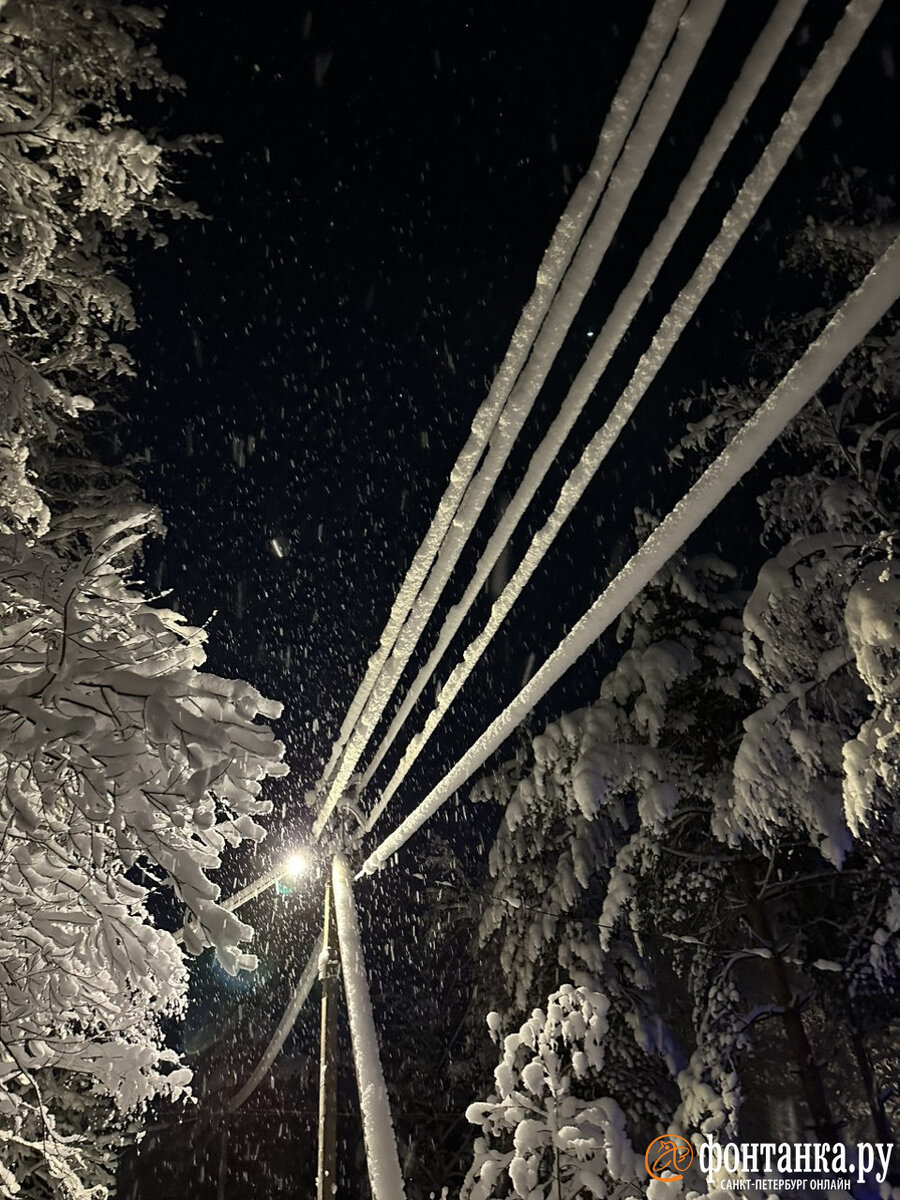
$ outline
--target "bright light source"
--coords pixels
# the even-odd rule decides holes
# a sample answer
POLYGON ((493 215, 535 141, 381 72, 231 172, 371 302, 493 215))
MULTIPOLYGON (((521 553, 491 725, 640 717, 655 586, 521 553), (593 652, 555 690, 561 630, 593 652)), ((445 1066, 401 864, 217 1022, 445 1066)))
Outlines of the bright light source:
POLYGON ((309 853, 305 851, 299 851, 291 855, 286 864, 286 873, 294 879, 309 872, 311 861, 309 853))

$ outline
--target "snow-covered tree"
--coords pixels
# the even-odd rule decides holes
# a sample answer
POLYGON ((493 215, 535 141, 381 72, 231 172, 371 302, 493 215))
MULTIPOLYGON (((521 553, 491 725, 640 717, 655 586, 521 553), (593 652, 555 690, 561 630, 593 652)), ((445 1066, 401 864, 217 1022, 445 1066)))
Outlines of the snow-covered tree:
MULTIPOLYGON (((507 980, 505 1014, 523 1013, 568 980, 606 995, 610 1014, 626 1001, 634 1030, 655 1021, 667 1038, 641 1044, 675 1063, 678 1095, 658 1126, 735 1137, 741 1126, 749 1086, 757 1128, 787 1116, 784 1105, 801 1100, 820 1134, 832 1133, 837 1116, 887 1129, 869 1048, 900 1014, 897 902, 900 862, 896 815, 900 630, 897 583, 897 331, 889 318, 859 347, 775 447, 758 505, 769 562, 750 564, 750 592, 735 587, 733 570, 709 555, 673 561, 627 612, 618 632, 627 645, 591 708, 563 717, 533 741, 533 764, 514 763, 478 787, 475 798, 499 800, 506 808, 491 858, 493 880, 482 925, 482 942, 495 947, 507 980), (796 1095, 766 1115, 785 1086, 784 1057, 792 1061, 796 1095)), ((766 330, 751 363, 752 378, 715 389, 690 403, 696 419, 678 453, 704 457, 753 411, 822 323, 822 311, 766 330)), ((820 295, 823 261, 842 295, 878 252, 881 231, 810 224, 786 266, 814 261, 820 295)), ((630 1131, 636 1124, 627 1090, 616 1093, 630 1131)), ((595 1079, 593 1096, 609 1091, 595 1079)))
MULTIPOLYGON (((848 981, 853 991, 868 973, 867 962, 895 960, 892 899, 898 864, 897 788, 900 781, 900 718, 896 683, 900 666, 900 565, 896 550, 900 521, 900 427, 897 399, 900 388, 900 320, 890 315, 869 335, 781 438, 772 475, 759 498, 763 540, 772 555, 759 572, 744 612, 744 662, 755 684, 755 712, 748 714, 733 765, 733 786, 716 806, 713 827, 719 839, 736 846, 745 841, 766 852, 782 840, 799 837, 825 860, 862 876, 877 910, 864 931, 862 924, 844 920, 845 948, 856 964, 848 981), (870 944, 876 928, 881 941, 870 944)), ((863 224, 854 224, 845 215, 852 206, 851 183, 845 179, 823 220, 811 220, 790 246, 785 261, 809 273, 826 303, 858 281, 890 234, 884 200, 864 193, 863 224)), ((771 325, 754 358, 752 378, 719 390, 710 409, 692 428, 683 448, 698 451, 750 411, 822 317, 818 310, 794 321, 771 325)), ((869 912, 865 903, 848 911, 869 912)))
POLYGON ((134 325, 133 299, 121 272, 137 236, 163 240, 159 219, 193 215, 194 207, 174 198, 168 183, 174 146, 151 140, 135 126, 126 109, 134 93, 179 87, 179 81, 165 72, 147 39, 160 20, 158 12, 113 0, 7 0, 0 12, 0 382, 4 393, 0 413, 0 530, 45 533, 50 517, 45 480, 47 455, 76 416, 105 397, 116 380, 131 373, 131 359, 120 337, 134 325))
MULTIPOLYGON (((567 980, 607 995, 614 1032, 603 1071, 624 1111, 632 1137, 646 1141, 672 1120, 691 1039, 685 1036, 679 1049, 673 1030, 694 986, 706 1000, 713 995, 713 979, 699 972, 676 993, 671 972, 677 949, 683 950, 683 975, 688 975, 698 953, 712 899, 722 886, 723 867, 708 830, 709 855, 698 854, 698 834, 728 776, 718 746, 727 735, 733 740, 749 678, 740 661, 740 593, 733 589, 734 570, 712 555, 691 560, 679 558, 624 615, 619 633, 630 645, 602 685, 599 703, 550 725, 533 743, 534 766, 513 763, 501 777, 481 782, 475 796, 506 799, 506 809, 490 859, 493 882, 481 928, 481 941, 494 949, 508 980, 506 1009, 515 1015, 567 980)), ((735 1107, 731 1070, 719 1082, 719 1092, 735 1107)))
MULTIPOLYGON (((900 652, 896 540, 900 523, 900 420, 896 398, 900 389, 900 320, 889 315, 856 349, 779 440, 769 479, 758 499, 763 543, 772 555, 759 572, 744 614, 744 660, 757 688, 757 711, 748 719, 734 765, 734 790, 717 815, 717 833, 726 840, 746 837, 760 845, 780 831, 801 832, 830 862, 841 863, 859 832, 883 813, 898 782, 897 707, 891 684, 900 652)), ((845 214, 853 207, 849 180, 835 181, 825 220, 810 219, 801 234, 788 243, 784 257, 795 278, 808 275, 827 306, 857 284, 892 234, 883 199, 868 195, 861 225, 850 222, 845 214)), ((769 323, 750 359, 748 377, 689 400, 689 411, 700 413, 676 454, 704 454, 753 411, 821 323, 823 309, 819 307, 795 319, 769 323)))
POLYGON ((94 1198, 113 1193, 119 1156, 124 1147, 135 1139, 140 1127, 136 1122, 118 1113, 112 1101, 99 1095, 79 1076, 45 1070, 40 1073, 40 1103, 35 1103, 34 1082, 22 1077, 18 1089, 22 1098, 14 1131, 0 1130, 0 1195, 44 1199, 57 1196, 88 1195, 94 1198))
POLYGON ((206 874, 220 865, 223 847, 263 835, 255 818, 270 806, 258 796, 263 777, 284 771, 281 745, 253 719, 280 711, 248 685, 202 673, 204 635, 171 611, 151 606, 122 579, 121 567, 153 517, 134 511, 97 537, 92 553, 77 561, 60 559, 52 542, 25 546, 23 536, 0 541, 0 817, 3 833, 0 875, 2 1006, 0 1013, 0 1111, 8 1138, 16 1138, 24 1114, 44 1107, 40 1077, 48 1069, 90 1079, 125 1112, 158 1091, 184 1086, 186 1075, 162 1041, 160 1018, 182 1011, 186 984, 180 949, 171 934, 155 927, 146 908, 151 889, 170 887, 192 917, 187 936, 192 950, 211 944, 231 972, 255 965, 241 947, 252 931, 215 903, 219 891, 206 874))
POLYGON ((582 910, 596 917, 606 895, 615 858, 634 830, 660 830, 675 811, 683 787, 711 790, 715 785, 696 770, 705 740, 714 736, 740 686, 742 670, 734 661, 739 651, 733 600, 707 599, 707 613, 693 601, 701 595, 700 579, 731 579, 732 569, 711 556, 688 563, 681 559, 666 575, 665 584, 640 599, 623 618, 619 634, 632 644, 603 683, 599 702, 550 724, 530 745, 534 764, 513 763, 475 788, 472 799, 498 799, 506 806, 489 862, 493 884, 481 926, 481 943, 495 945, 508 982, 509 999, 500 1005, 523 1015, 543 986, 578 978, 578 970, 588 970, 584 985, 599 986, 588 947, 597 937, 580 923, 582 910), (702 675, 708 710, 703 719, 668 700, 691 678, 696 689, 702 675), (672 612, 663 614, 659 597, 668 590, 672 612), (683 619, 684 606, 693 606, 689 620, 683 619), (673 741, 685 746, 681 753, 673 752, 673 741), (720 618, 717 608, 731 606, 720 618), (717 628, 731 619, 731 629, 717 628))
MULTIPOLYGON (((724 845, 716 834, 734 803, 734 757, 743 740, 742 717, 752 715, 758 685, 741 643, 746 595, 734 588, 732 569, 710 556, 673 562, 625 614, 619 632, 630 644, 601 686, 598 704, 555 723, 533 741, 534 766, 515 765, 479 785, 478 798, 499 798, 507 806, 490 860, 494 880, 481 930, 484 943, 496 942, 514 1010, 547 994, 562 978, 603 991, 612 1007, 626 1014, 640 1050, 667 1063, 681 1102, 657 1084, 656 1133, 668 1127, 734 1137, 739 1130, 743 1100, 742 1073, 748 1057, 770 1054, 783 1037, 817 1127, 831 1129, 834 1123, 798 997, 804 993, 824 1014, 837 970, 843 990, 873 983, 870 946, 888 944, 886 975, 897 977, 890 919, 877 933, 872 906, 861 903, 862 892, 888 900, 896 853, 873 855, 860 845, 848 873, 840 877, 814 847, 789 849, 785 826, 774 839, 752 839, 745 831, 724 845), (818 926, 824 911, 840 933, 818 926), (773 1018, 783 1032, 770 1033, 773 1018)), ((631 1136, 641 1125, 639 1055, 623 1088, 615 1094, 631 1136)), ((600 1079, 590 1080, 595 1098, 610 1091, 600 1079)), ((622 1030, 616 1030, 609 1047, 622 1048, 622 1030)))
POLYGON ((128 1115, 156 1094, 182 1095, 191 1075, 165 1043, 162 1022, 184 1010, 187 981, 182 948, 157 918, 167 907, 167 925, 185 918, 188 951, 211 947, 231 973, 255 965, 245 945, 252 931, 218 903, 218 888, 209 878, 227 846, 263 836, 257 818, 269 810, 260 793, 265 776, 284 773, 283 748, 259 719, 276 717, 281 709, 245 683, 203 672, 205 633, 143 593, 136 572, 142 538, 161 531, 161 522, 122 467, 98 463, 83 413, 103 411, 132 365, 120 338, 134 323, 130 291, 122 276, 136 237, 164 238, 159 219, 192 214, 168 189, 174 147, 150 140, 127 113, 133 94, 179 86, 161 67, 148 37, 159 22, 158 13, 112 0, 8 0, 0 8, 0 646, 0 1170, 0 1196, 46 1200, 100 1200, 108 1194, 118 1148, 133 1132, 128 1115))
POLYGON ((462 1200, 485 1200, 503 1194, 530 1200, 581 1200, 642 1194, 637 1184, 644 1174, 643 1157, 629 1139, 625 1115, 613 1094, 597 1097, 591 1086, 602 1074, 609 1041, 608 999, 602 994, 566 985, 549 997, 545 1010, 537 1008, 518 1030, 502 1038, 500 1014, 491 1013, 487 1019, 495 1040, 502 1045, 502 1058, 494 1073, 495 1090, 486 1101, 469 1106, 467 1120, 483 1129, 476 1141, 473 1164, 461 1191, 462 1200))

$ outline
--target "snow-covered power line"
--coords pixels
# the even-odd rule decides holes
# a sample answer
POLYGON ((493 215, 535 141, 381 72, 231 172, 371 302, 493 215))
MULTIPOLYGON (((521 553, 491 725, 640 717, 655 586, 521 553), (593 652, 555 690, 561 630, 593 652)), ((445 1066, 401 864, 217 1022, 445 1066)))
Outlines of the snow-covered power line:
MULTIPOLYGON (((374 687, 425 581, 500 415, 521 372, 536 337, 649 90, 685 8, 684 0, 657 0, 614 99, 590 167, 574 191, 539 267, 535 290, 521 316, 507 354, 490 391, 473 422, 471 435, 459 456, 448 487, 397 596, 379 645, 346 717, 323 777, 330 790, 315 823, 312 836, 319 838, 368 740, 367 736, 353 759, 346 756, 347 744, 366 707, 374 687)), ((311 966, 319 951, 314 951, 267 1049, 253 1073, 231 1102, 236 1108, 251 1094, 277 1055, 312 985, 311 966)), ((232 912, 256 897, 285 873, 278 864, 222 903, 232 912)))
MULTIPOLYGON (((458 694, 519 597, 690 321, 818 110, 881 4, 881 0, 852 0, 799 88, 755 167, 751 171, 688 283, 682 288, 604 424, 591 439, 562 488, 550 516, 533 538, 517 569, 493 605, 486 625, 470 644, 448 678, 422 730, 413 738, 368 820, 368 829, 373 826, 458 694)), ((611 355, 627 326, 627 308, 633 302, 628 286, 573 384, 564 405, 583 409, 611 355)), ((535 474, 543 476, 553 463, 558 449, 548 436, 536 454, 535 474)))
MULTIPOLYGON (((504 412, 577 250, 582 273, 595 251, 578 245, 636 118, 646 123, 673 105, 692 69, 692 64, 678 86, 694 44, 702 46, 724 0, 691 0, 699 14, 678 25, 684 6, 683 0, 657 0, 604 124, 596 154, 570 200, 539 266, 535 289, 520 318, 498 374, 473 421, 470 434, 458 458, 439 506, 398 592, 379 645, 350 706, 321 781, 328 790, 313 829, 318 837, 345 789, 398 680, 400 655, 392 654, 402 634, 404 641, 402 652, 408 658, 432 610, 504 462, 507 453, 499 448, 488 455, 471 491, 472 479, 501 420, 518 431, 528 414, 521 396, 517 412, 504 412), (640 110, 676 29, 675 63, 668 62, 656 103, 663 107, 650 117, 640 110), (454 520, 468 490, 466 512, 457 525, 454 520)), ((588 268, 585 291, 594 275, 588 268)), ((552 362, 551 356, 543 369, 545 374, 552 362)))
POLYGON ((338 853, 333 862, 334 907, 362 1120, 368 1173, 374 1200, 403 1200, 405 1192, 387 1091, 383 1074, 359 930, 350 870, 345 857, 338 853))
MULTIPOLYGON (((440 594, 428 573, 442 552, 441 574, 445 582, 456 560, 443 544, 457 510, 465 498, 477 466, 504 410, 574 256, 583 297, 642 170, 640 153, 649 159, 721 9, 721 0, 715 0, 700 28, 688 21, 689 35, 683 32, 667 63, 667 79, 660 81, 656 76, 686 7, 685 0, 656 0, 640 39, 610 107, 592 162, 574 191, 541 262, 534 291, 521 316, 505 358, 490 391, 473 421, 471 435, 463 447, 440 505, 398 593, 380 643, 347 714, 322 778, 329 791, 313 827, 313 837, 319 838, 375 728, 371 718, 351 750, 349 744, 409 615, 428 579, 434 593, 431 608, 440 594), (630 145, 630 187, 619 186, 595 217, 586 244, 578 245, 656 78, 655 95, 647 102, 639 153, 630 145)), ((295 999, 306 976, 306 971, 257 1069, 235 1098, 238 1104, 258 1085, 257 1072, 267 1059, 270 1066, 284 1042, 283 1025, 296 1019, 295 999)), ((502 444, 494 443, 477 481, 483 505, 512 440, 508 423, 502 444)), ((223 904, 232 911, 256 897, 284 873, 278 865, 228 899, 223 904)), ((470 532, 478 515, 470 491, 465 522, 470 532)), ((581 298, 574 296, 570 285, 565 297, 574 315, 581 298)), ((542 357, 544 376, 552 362, 545 339, 542 357)), ((559 343, 569 327, 554 317, 559 343)), ((532 369, 532 385, 535 396, 543 378, 532 369)), ((379 716, 394 690, 392 685, 378 707, 379 716)), ((521 414, 516 433, 528 414, 521 414)), ((460 551, 466 539, 456 539, 460 551)), ((393 670, 394 684, 401 671, 393 670)))
POLYGON ((241 1089, 228 1100, 225 1108, 229 1111, 234 1111, 243 1104, 262 1082, 283 1046, 318 977, 319 963, 323 940, 321 933, 316 940, 282 1017, 260 1059, 241 1089))
MULTIPOLYGON (((381 865, 382 862, 385 861, 390 854, 394 852, 392 851, 397 848, 396 844, 392 849, 389 845, 391 839, 388 839, 388 842, 384 843, 383 846, 378 848, 378 849, 373 856, 371 856, 366 865, 369 869, 374 869, 374 866, 381 865), (376 858, 377 855, 377 861, 373 863, 373 862, 376 858)), ((409 835, 411 834, 407 833, 398 844, 401 845, 403 844, 403 841, 405 841, 407 836, 411 836, 409 835)), ((253 894, 257 894, 255 893, 259 891, 263 889, 261 887, 256 887, 256 889, 251 893, 253 894)), ((472 766, 471 767, 469 773, 477 769, 477 764, 472 766)), ((237 907, 238 905, 234 903, 230 903, 228 907, 237 907)), ((553 681, 552 679, 547 685, 547 687, 551 686, 551 685, 553 681)), ((393 837, 396 837, 401 831, 398 830, 393 837)), ((616 310, 614 310, 614 314, 619 311, 618 305, 616 310)), ((500 740, 502 741, 504 739, 502 738, 506 736, 505 734, 501 736, 500 740)), ((638 273, 638 279, 640 276, 640 267, 638 273)), ((595 349, 599 341, 599 338, 597 343, 596 341, 595 344, 595 349)), ((786 8, 788 7, 785 3, 784 7, 786 8)), ((265 882, 262 886, 262 887, 266 886, 265 882)), ((250 889, 245 889, 245 891, 250 891, 250 889)), ((236 900, 233 896, 232 901, 236 900)), ((642 259, 642 264, 644 263, 644 259, 642 259)), ((624 311, 624 307, 623 305, 622 311, 624 311)), ((851 4, 851 8, 854 7, 851 4)), ((858 8, 861 6, 855 6, 858 8)), ((620 301, 620 304, 622 304, 622 301, 620 301)), ((248 896, 244 898, 249 898, 249 896, 248 896)), ((488 732, 491 733, 490 729, 488 732)), ((427 815, 425 816, 429 815, 431 814, 425 814, 427 815)), ((877 4, 875 7, 877 8, 877 4)), ((601 366, 601 370, 603 369, 601 366)), ((633 562, 636 560, 632 560, 633 562)), ((579 653, 581 652, 583 651, 579 651, 579 653)), ((492 725, 492 729, 494 728, 492 725)), ((274 1054, 272 1057, 274 1058, 274 1054)), ((483 758, 482 761, 484 761, 483 758)), ((681 194, 680 192, 679 195, 681 194)), ((637 555, 636 558, 638 557, 637 555)), ((615 618, 610 618, 613 619, 615 618)), ((501 716, 503 715, 502 713, 501 716)), ((490 752, 489 750, 488 753, 490 752)), ((403 828, 402 826, 401 829, 403 828)))
MULTIPOLYGON (((673 246, 704 193, 715 170, 757 96, 805 6, 806 0, 780 0, 750 53, 722 109, 718 113, 672 203, 605 324, 595 340, 587 360, 532 459, 520 485, 504 511, 481 556, 461 600, 449 610, 429 658, 418 673, 363 776, 363 786, 369 783, 434 673, 511 538, 584 407, 658 275, 673 246)), ((367 826, 370 830, 397 788, 394 776, 370 815, 367 826)), ((410 747, 411 758, 404 757, 400 769, 402 778, 427 740, 427 733, 410 747)))
POLYGON ((518 437, 629 204, 719 16, 725 0, 693 0, 678 29, 663 68, 655 80, 611 176, 590 225, 571 262, 533 346, 529 357, 491 435, 484 461, 468 487, 430 573, 371 692, 330 787, 329 800, 335 802, 349 782, 354 769, 370 739, 425 628, 518 437))
MULTIPOLYGON (((900 238, 896 239, 776 388, 638 550, 521 691, 416 809, 366 859, 361 872, 370 873, 380 869, 492 754, 576 660, 587 651, 760 458, 813 395, 900 296, 900 238)), ((867 6, 850 4, 857 10, 867 6)))

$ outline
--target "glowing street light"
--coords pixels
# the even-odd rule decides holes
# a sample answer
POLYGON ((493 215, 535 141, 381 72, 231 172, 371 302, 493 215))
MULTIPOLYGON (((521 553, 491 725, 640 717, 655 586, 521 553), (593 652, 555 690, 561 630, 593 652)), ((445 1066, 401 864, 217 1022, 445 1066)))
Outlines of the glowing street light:
POLYGON ((311 874, 314 862, 313 856, 307 848, 301 848, 290 855, 277 869, 277 876, 275 880, 275 893, 283 896, 292 894, 299 880, 311 874))
POLYGON ((309 873, 311 866, 311 857, 308 851, 302 850, 294 853, 288 858, 285 870, 285 874, 294 880, 309 873))

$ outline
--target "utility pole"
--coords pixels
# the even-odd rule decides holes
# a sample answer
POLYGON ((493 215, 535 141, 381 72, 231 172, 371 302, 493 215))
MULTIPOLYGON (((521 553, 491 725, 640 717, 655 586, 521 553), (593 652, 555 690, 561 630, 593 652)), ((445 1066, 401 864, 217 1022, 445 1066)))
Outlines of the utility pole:
POLYGON ((334 1200, 337 1194, 336 1168, 337 1164, 337 1012, 340 963, 335 923, 332 908, 332 886, 330 880, 326 885, 324 902, 323 967, 320 973, 322 985, 321 1000, 317 1184, 317 1200, 334 1200))
POLYGON ((227 1124, 223 1124, 220 1135, 220 1150, 217 1174, 217 1200, 225 1200, 228 1177, 228 1149, 229 1133, 227 1124))

